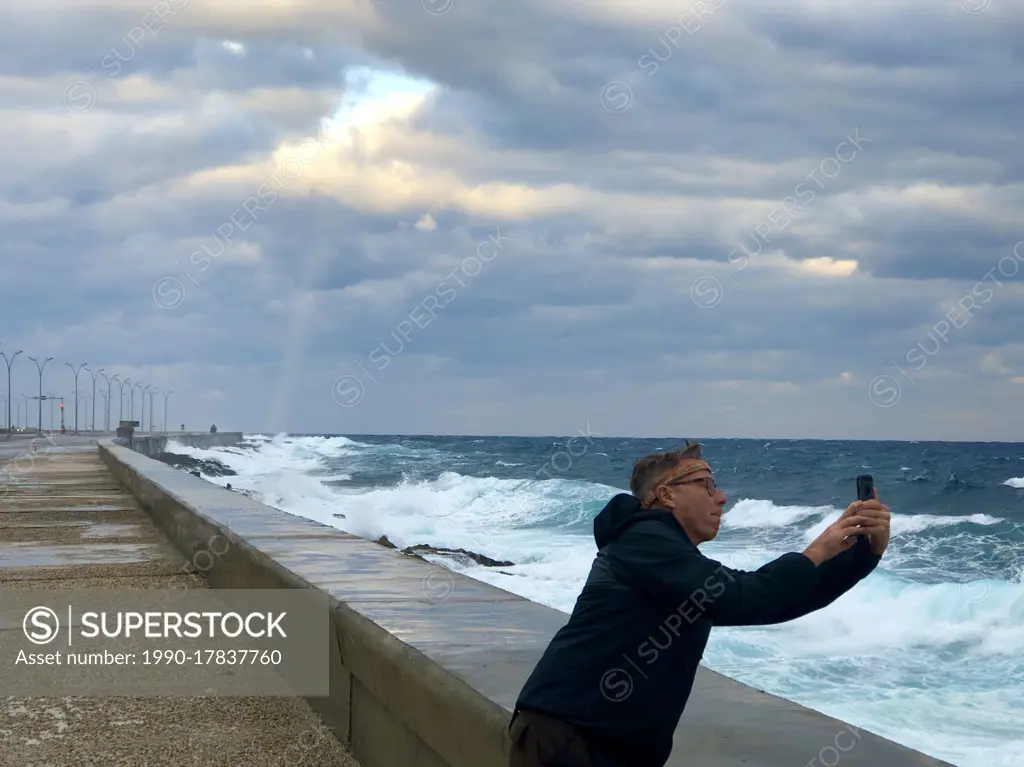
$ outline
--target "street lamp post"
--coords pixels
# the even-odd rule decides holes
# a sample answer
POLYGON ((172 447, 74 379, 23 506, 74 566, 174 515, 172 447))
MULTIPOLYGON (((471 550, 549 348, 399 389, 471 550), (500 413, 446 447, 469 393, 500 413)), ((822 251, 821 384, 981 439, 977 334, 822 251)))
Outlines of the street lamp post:
POLYGON ((53 429, 53 414, 54 400, 57 398, 51 393, 47 393, 46 398, 50 403, 50 409, 49 430, 52 435, 53 429))
POLYGON ((124 392, 124 386, 131 386, 131 382, 130 379, 126 379, 120 383, 121 395, 120 393, 119 414, 119 420, 123 422, 123 406, 125 397, 124 392))
MULTIPOLYGON (((137 388, 143 390, 144 388, 141 382, 137 382, 132 386, 131 393, 131 420, 135 420, 134 417, 134 393, 137 388)), ((140 420, 140 427, 141 425, 141 418, 140 420)))
POLYGON ((140 425, 140 430, 145 432, 145 411, 146 399, 150 389, 152 388, 152 385, 146 385, 142 390, 141 410, 140 425))
POLYGON ((168 424, 167 407, 169 397, 174 391, 167 391, 163 392, 165 397, 164 410, 164 422, 163 420, 164 428, 164 433, 169 431, 167 427, 168 424))
MULTIPOLYGON (((41 436, 42 432, 41 423, 42 399, 42 388, 43 370, 46 364, 54 358, 48 356, 41 364, 35 357, 28 357, 36 364, 39 376, 39 389, 38 412, 38 431, 41 436)), ((26 427, 27 425, 27 399, 26 401, 26 427)))
POLYGON ((160 391, 158 387, 154 386, 149 394, 150 406, 150 414, 149 431, 152 432, 154 424, 154 418, 153 411, 154 399, 156 394, 160 391))
POLYGON ((11 402, 10 404, 11 394, 11 367, 16 357, 23 352, 19 349, 9 360, 4 352, 0 352, 0 356, 3 357, 8 369, 8 383, 7 406, 7 411, 8 431, 7 438, 10 439, 11 402))
POLYGON ((0 399, 3 399, 5 402, 5 409, 7 412, 6 418, 7 422, 6 427, 8 432, 10 431, 9 414, 9 409, 6 405, 8 399, 5 395, 0 395, 0 399))
POLYGON ((118 375, 113 376, 112 378, 103 373, 98 374, 103 377, 107 382, 108 389, 105 404, 105 431, 110 431, 111 409, 111 393, 112 383, 118 380, 118 375))
POLYGON ((85 369, 89 372, 92 377, 93 384, 92 393, 92 419, 91 430, 95 432, 95 419, 96 397, 96 380, 97 376, 101 375, 106 368, 102 368, 94 374, 86 364, 85 369))
POLYGON ((75 433, 78 434, 79 395, 78 392, 78 376, 82 368, 86 367, 87 363, 82 363, 76 371, 75 367, 70 363, 65 364, 72 369, 75 375, 75 402, 76 406, 75 411, 75 433))

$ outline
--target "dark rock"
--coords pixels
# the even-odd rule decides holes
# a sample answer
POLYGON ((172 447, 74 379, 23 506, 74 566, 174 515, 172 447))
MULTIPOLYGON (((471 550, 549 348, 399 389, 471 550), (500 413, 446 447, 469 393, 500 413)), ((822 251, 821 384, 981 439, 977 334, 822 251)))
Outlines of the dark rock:
POLYGON ((164 452, 153 456, 155 459, 198 476, 202 474, 209 476, 235 476, 237 473, 219 461, 212 459, 197 459, 189 456, 173 453, 164 452))
POLYGON ((231 483, 226 483, 226 489, 236 492, 245 496, 252 499, 256 500, 255 496, 254 491, 246 489, 233 487, 231 483))
POLYGON ((488 567, 507 567, 514 566, 515 562, 492 559, 486 556, 463 549, 449 549, 441 547, 435 547, 423 544, 413 546, 403 549, 403 553, 415 554, 422 553, 451 558, 466 566, 471 562, 488 567))
POLYGON ((337 518, 345 519, 346 517, 344 514, 340 513, 334 513, 333 516, 337 518))
MULTIPOLYGON (((495 560, 483 555, 463 549, 449 549, 442 547, 436 547, 424 544, 418 544, 400 550, 404 554, 421 560, 428 561, 421 554, 435 555, 451 559, 463 566, 468 566, 473 563, 483 566, 492 567, 509 567, 514 566, 515 562, 495 560)), ((382 536, 374 542, 387 548, 395 550, 399 550, 386 536, 382 536)), ((344 517, 340 514, 335 514, 336 517, 344 517)))

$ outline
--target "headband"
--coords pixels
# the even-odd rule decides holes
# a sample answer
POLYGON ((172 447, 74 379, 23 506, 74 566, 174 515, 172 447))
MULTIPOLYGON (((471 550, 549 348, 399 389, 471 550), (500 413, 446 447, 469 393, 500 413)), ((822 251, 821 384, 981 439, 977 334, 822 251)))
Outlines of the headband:
POLYGON ((711 468, 709 464, 702 460, 691 460, 683 461, 678 468, 669 473, 653 486, 649 492, 643 497, 642 504, 643 508, 650 508, 656 500, 656 491, 659 487, 675 483, 684 478, 693 474, 705 471, 711 472, 711 468))

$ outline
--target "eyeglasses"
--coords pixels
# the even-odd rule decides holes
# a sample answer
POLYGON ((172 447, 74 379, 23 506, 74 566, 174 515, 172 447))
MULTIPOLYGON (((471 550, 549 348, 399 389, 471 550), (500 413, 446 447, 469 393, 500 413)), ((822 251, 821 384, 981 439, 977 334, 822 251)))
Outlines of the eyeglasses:
POLYGON ((675 485, 696 484, 700 483, 704 484, 709 496, 713 496, 718 488, 715 479, 712 477, 704 477, 693 480, 683 480, 685 481, 670 483, 675 485))

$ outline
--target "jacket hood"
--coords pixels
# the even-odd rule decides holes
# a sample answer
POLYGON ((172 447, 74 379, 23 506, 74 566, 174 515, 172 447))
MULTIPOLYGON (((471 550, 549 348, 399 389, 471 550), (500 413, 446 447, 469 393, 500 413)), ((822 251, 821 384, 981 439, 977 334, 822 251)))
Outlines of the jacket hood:
POLYGON ((638 499, 627 493, 621 493, 614 496, 594 519, 594 537, 598 549, 602 549, 618 537, 625 529, 639 522, 651 519, 663 522, 681 531, 675 519, 669 511, 654 509, 643 509, 638 499))

